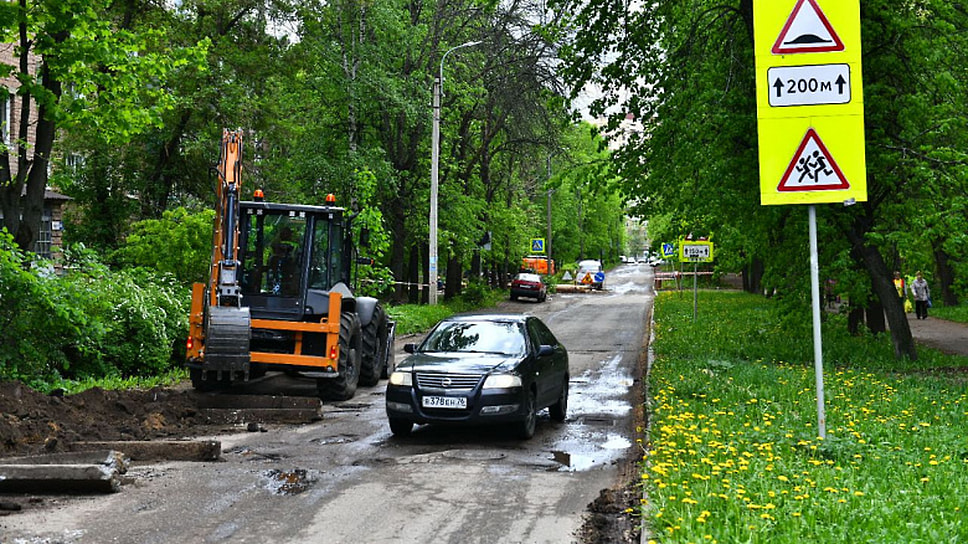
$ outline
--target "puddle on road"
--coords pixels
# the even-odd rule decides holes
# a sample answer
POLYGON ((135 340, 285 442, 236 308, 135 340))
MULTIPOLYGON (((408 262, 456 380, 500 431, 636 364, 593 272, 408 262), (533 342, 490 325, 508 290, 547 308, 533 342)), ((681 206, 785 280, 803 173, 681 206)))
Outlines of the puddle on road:
POLYGON ((616 355, 604 362, 598 371, 587 371, 576 379, 572 379, 569 393, 568 422, 564 435, 554 446, 551 452, 552 458, 559 466, 553 467, 550 471, 577 472, 606 467, 621 458, 632 445, 632 441, 618 432, 615 427, 616 421, 628 416, 632 409, 627 397, 634 381, 627 371, 621 367, 622 355, 616 355))
POLYGON ((313 439, 309 442, 318 445, 335 445, 351 443, 357 441, 359 437, 355 435, 338 435, 334 436, 313 439))
POLYGON ((263 472, 263 476, 267 479, 267 487, 273 494, 282 495, 294 495, 299 494, 309 489, 315 483, 317 479, 315 474, 304 469, 295 469, 291 471, 271 470, 263 472))
POLYGON ((603 364, 598 374, 589 370, 576 379, 572 378, 569 396, 569 410, 570 418, 576 419, 593 414, 616 416, 624 416, 630 414, 631 406, 625 398, 634 381, 625 370, 620 368, 622 354, 614 356, 603 364))
POLYGON ((605 441, 597 446, 584 442, 572 442, 570 448, 552 451, 552 460, 560 465, 549 470, 553 472, 577 472, 586 471, 594 468, 607 466, 623 456, 624 452, 633 445, 628 438, 615 434, 608 434, 605 441))

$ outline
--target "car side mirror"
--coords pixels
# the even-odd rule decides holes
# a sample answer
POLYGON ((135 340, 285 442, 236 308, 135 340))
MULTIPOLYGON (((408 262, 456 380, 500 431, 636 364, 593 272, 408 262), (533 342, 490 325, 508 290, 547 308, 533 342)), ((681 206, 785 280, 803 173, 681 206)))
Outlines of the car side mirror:
POLYGON ((408 343, 404 345, 404 351, 407 353, 412 354, 416 352, 416 346, 418 346, 414 343, 408 343))
POLYGON ((542 357, 551 355, 555 353, 555 348, 550 345, 540 345, 538 352, 538 357, 542 357))

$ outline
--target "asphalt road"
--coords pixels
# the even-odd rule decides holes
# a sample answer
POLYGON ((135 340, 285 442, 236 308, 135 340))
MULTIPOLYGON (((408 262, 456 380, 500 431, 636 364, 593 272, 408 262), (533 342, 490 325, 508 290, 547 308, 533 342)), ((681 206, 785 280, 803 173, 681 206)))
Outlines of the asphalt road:
MULTIPOLYGON (((605 293, 552 295, 544 304, 525 301, 503 303, 498 310, 540 315, 569 350, 571 373, 569 413, 565 423, 553 423, 543 411, 534 438, 521 443, 504 430, 489 428, 463 429, 419 427, 407 438, 394 438, 388 429, 384 409, 384 382, 373 388, 361 388, 353 401, 325 405, 323 421, 301 426, 267 426, 266 432, 221 435, 223 459, 214 463, 175 462, 134 466, 121 492, 112 495, 72 498, 56 505, 4 518, 0 543, 206 543, 210 542, 263 543, 310 542, 331 544, 392 543, 575 543, 589 503, 623 477, 621 461, 636 451, 630 393, 644 349, 652 303, 652 268, 645 264, 623 266, 609 274, 605 293)), ((285 394, 314 395, 314 385, 277 374, 258 384, 285 394)), ((403 343, 417 338, 400 338, 396 346, 400 360, 403 343)))

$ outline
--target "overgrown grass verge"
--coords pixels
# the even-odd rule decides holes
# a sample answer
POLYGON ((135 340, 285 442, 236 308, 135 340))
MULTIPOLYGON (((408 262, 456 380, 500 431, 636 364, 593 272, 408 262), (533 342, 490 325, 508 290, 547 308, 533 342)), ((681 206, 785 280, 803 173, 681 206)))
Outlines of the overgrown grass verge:
POLYGON ((157 386, 166 387, 174 386, 189 378, 189 371, 185 368, 177 368, 156 376, 106 377, 75 380, 63 379, 46 383, 39 391, 45 393, 49 393, 56 390, 63 390, 65 394, 75 394, 96 387, 107 390, 150 389, 157 386))
POLYGON ((691 298, 663 292, 656 301, 654 353, 649 386, 650 430, 641 473, 647 496, 641 508, 653 542, 785 543, 900 542, 967 542, 968 536, 968 434, 967 359, 921 349, 921 361, 894 362, 889 338, 851 337, 842 332, 846 326, 838 316, 827 320, 824 333, 827 440, 819 440, 810 322, 782 315, 769 300, 741 293, 701 292, 698 319, 693 323, 691 298))
POLYGON ((939 306, 937 305, 929 310, 929 315, 933 317, 964 323, 968 323, 968 305, 962 304, 962 305, 950 307, 939 306))
POLYGON ((388 314, 396 323, 396 335, 410 334, 425 331, 441 320, 452 315, 471 311, 496 305, 503 298, 507 297, 507 290, 494 290, 475 285, 469 287, 462 296, 447 300, 443 300, 436 306, 410 304, 393 306, 388 308, 388 314))

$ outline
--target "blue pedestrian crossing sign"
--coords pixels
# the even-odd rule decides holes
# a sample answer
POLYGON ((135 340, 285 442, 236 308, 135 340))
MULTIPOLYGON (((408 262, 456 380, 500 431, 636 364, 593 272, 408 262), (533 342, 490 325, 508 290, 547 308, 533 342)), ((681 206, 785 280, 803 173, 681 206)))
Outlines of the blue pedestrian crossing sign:
POLYGON ((531 238, 531 253, 537 253, 541 254, 545 253, 545 238, 531 238))
POLYGON ((672 257, 676 255, 676 249, 674 244, 668 243, 662 243, 662 257, 672 257))

